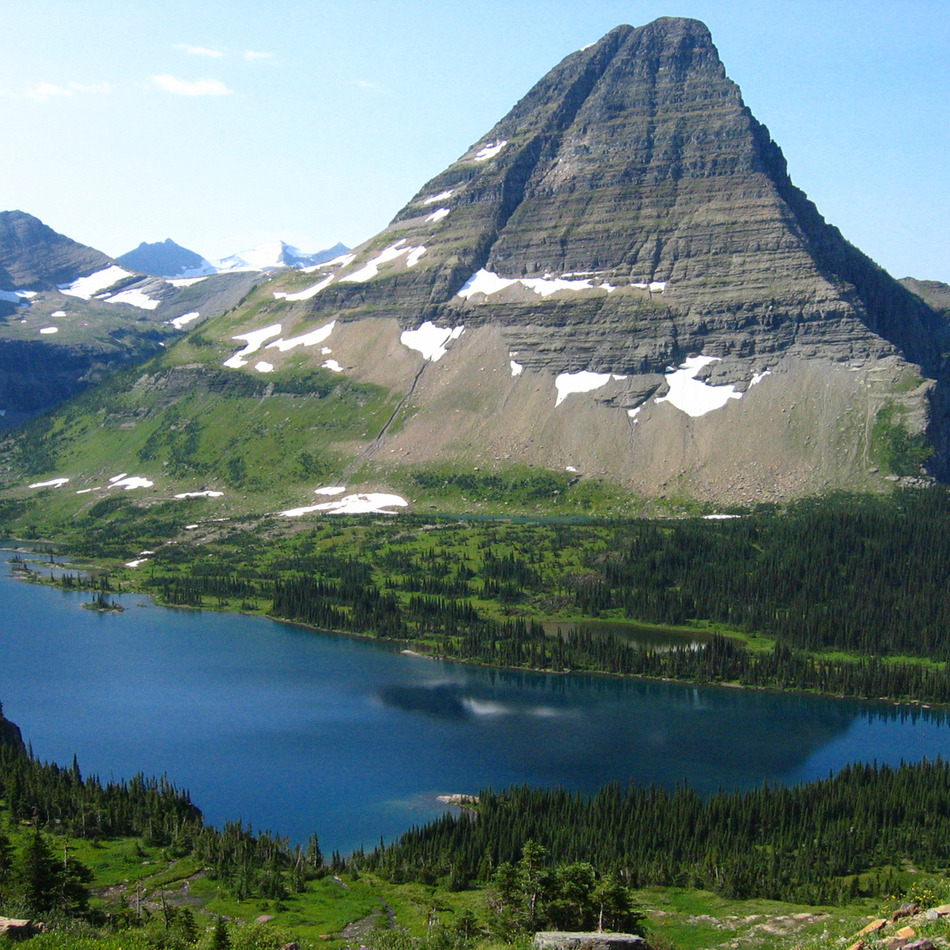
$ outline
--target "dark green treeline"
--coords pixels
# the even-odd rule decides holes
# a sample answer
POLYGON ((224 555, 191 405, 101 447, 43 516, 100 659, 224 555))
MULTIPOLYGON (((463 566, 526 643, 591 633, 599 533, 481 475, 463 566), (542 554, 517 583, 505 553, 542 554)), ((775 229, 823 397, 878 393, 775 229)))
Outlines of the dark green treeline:
POLYGON ((781 688, 804 688, 859 697, 950 703, 950 675, 944 669, 950 646, 950 493, 937 487, 883 498, 843 497, 760 510, 729 520, 692 519, 584 524, 499 524, 444 522, 434 525, 409 517, 392 524, 369 518, 322 526, 283 541, 276 552, 247 548, 169 569, 157 562, 149 582, 167 604, 269 604, 273 616, 332 630, 394 639, 437 655, 500 666, 650 675, 703 682, 727 681, 781 688), (548 637, 531 616, 561 613, 597 618, 623 616, 646 624, 681 625, 700 621, 775 640, 774 652, 749 652, 735 643, 715 639, 699 648, 660 653, 635 651, 623 639, 577 633, 565 638, 548 637), (938 661, 939 666, 905 662, 901 657, 938 661), (845 651, 860 660, 831 655, 845 651))
POLYGON ((483 792, 475 811, 447 815, 366 856, 365 863, 395 881, 448 881, 458 887, 490 881, 500 864, 517 862, 525 841, 542 844, 554 863, 586 861, 636 887, 652 885, 702 887, 732 898, 764 898, 818 904, 889 893, 896 884, 889 871, 909 861, 920 870, 937 871, 950 865, 950 767, 939 760, 897 767, 852 764, 826 780, 789 788, 765 786, 750 792, 723 792, 704 798, 684 787, 671 794, 655 788, 608 786, 590 798, 564 791, 517 787, 500 794, 483 792))

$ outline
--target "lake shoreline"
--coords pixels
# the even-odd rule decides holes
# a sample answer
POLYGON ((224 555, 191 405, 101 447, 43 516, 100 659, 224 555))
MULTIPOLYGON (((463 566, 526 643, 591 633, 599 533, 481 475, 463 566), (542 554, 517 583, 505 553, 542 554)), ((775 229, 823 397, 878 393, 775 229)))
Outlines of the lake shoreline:
MULTIPOLYGON (((184 610, 260 618, 318 633, 382 644, 404 655, 485 669, 561 676, 578 675, 613 677, 618 679, 743 690, 765 693, 814 696, 837 700, 851 700, 909 709, 950 711, 950 703, 886 697, 868 697, 796 687, 767 686, 730 681, 716 681, 590 669, 563 669, 495 664, 427 651, 418 641, 410 641, 412 647, 398 648, 407 641, 377 636, 366 632, 330 629, 262 612, 243 610, 226 606, 166 604, 153 592, 140 589, 133 581, 131 590, 108 591, 113 597, 127 594, 147 597, 154 606, 167 610, 184 610)), ((569 626, 573 624, 599 625, 661 630, 668 629, 672 633, 710 638, 714 631, 681 627, 666 628, 657 624, 650 625, 631 620, 629 624, 613 619, 586 618, 578 621, 553 618, 525 617, 544 625, 569 626)), ((53 577, 46 578, 27 568, 10 571, 16 578, 30 583, 61 589, 53 577)), ((740 635, 719 634, 746 646, 746 640, 740 635)), ((14 549, 15 554, 33 553, 27 548, 14 549)), ((121 612, 122 607, 107 608, 102 612, 121 612)), ((72 590, 96 590, 91 586, 78 586, 72 590)), ((93 562, 89 562, 86 570, 100 568, 93 562)), ((55 542, 43 541, 36 544, 51 544, 55 542)), ((759 638, 773 643, 770 638, 759 638)), ((857 662, 862 658, 856 657, 852 662, 857 662)))

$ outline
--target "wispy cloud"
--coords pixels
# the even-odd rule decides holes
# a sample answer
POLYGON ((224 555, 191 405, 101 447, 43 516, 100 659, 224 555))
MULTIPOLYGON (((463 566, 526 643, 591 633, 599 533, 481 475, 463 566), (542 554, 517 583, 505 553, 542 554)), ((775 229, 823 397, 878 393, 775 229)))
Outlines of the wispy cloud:
POLYGON ((273 58, 273 53, 248 50, 244 52, 244 59, 248 61, 255 61, 273 58))
POLYGON ((232 94, 233 91, 218 79, 205 78, 192 81, 186 80, 167 74, 151 75, 151 82, 160 89, 169 93, 182 96, 219 96, 232 94))
POLYGON ((176 50, 182 51, 190 55, 200 56, 212 58, 222 58, 227 54, 223 51, 205 47, 181 43, 174 46, 176 50))
POLYGON ((85 84, 76 82, 61 84, 42 81, 20 93, 5 91, 6 96, 14 98, 25 98, 39 102, 45 102, 56 98, 71 97, 81 95, 98 95, 110 93, 113 89, 112 83, 85 84))

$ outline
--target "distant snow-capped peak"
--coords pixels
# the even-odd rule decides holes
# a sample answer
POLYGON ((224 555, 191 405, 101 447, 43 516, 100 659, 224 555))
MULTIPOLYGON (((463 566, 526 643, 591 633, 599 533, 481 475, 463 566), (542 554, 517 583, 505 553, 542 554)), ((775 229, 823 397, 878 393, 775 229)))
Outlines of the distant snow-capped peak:
POLYGON ((314 253, 305 252, 281 240, 263 243, 229 256, 217 262, 216 267, 219 272, 275 269, 285 267, 306 267, 325 262, 348 250, 346 246, 339 243, 332 248, 314 253))

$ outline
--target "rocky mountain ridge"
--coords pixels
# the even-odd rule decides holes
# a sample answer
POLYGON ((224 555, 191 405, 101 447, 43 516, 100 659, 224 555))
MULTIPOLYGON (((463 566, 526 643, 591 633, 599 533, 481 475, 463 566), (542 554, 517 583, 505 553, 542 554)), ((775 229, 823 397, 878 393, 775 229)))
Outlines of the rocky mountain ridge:
POLYGON ((946 478, 950 472, 950 407, 946 394, 950 334, 946 317, 851 246, 791 181, 781 151, 743 103, 738 87, 727 77, 707 28, 696 20, 664 18, 642 27, 621 26, 558 65, 457 161, 422 187, 383 232, 351 251, 305 271, 286 269, 256 288, 238 309, 209 321, 149 369, 134 386, 137 414, 115 411, 129 465, 163 458, 149 448, 167 427, 191 427, 193 462, 174 461, 179 473, 217 471, 201 458, 220 452, 220 436, 189 402, 197 392, 234 394, 214 408, 221 418, 241 403, 254 437, 233 437, 227 451, 249 472, 255 457, 277 467, 256 476, 260 485, 309 471, 331 481, 383 490, 419 471, 498 471, 518 466, 611 483, 633 496, 701 499, 718 504, 769 501, 832 490, 882 490, 890 479, 946 478), (276 448, 277 436, 308 459, 294 468, 276 448), (344 424, 333 399, 350 407, 344 424), (271 412, 284 420, 272 431, 271 412))

